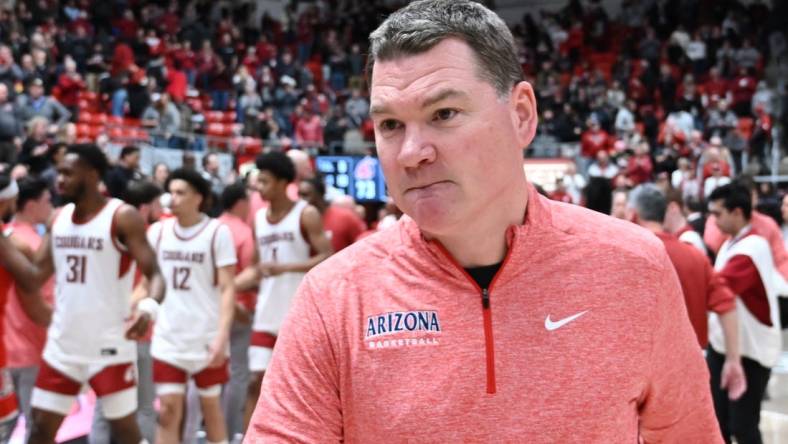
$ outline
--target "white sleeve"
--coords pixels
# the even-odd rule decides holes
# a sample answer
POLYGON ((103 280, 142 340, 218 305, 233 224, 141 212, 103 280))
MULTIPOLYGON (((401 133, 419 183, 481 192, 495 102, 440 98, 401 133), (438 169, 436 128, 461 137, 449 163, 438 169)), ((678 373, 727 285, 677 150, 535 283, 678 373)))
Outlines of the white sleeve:
POLYGON ((231 232, 227 225, 221 224, 218 228, 214 240, 214 251, 216 267, 220 268, 230 265, 235 265, 237 262, 236 252, 231 232))
POLYGON ((157 244, 159 240, 162 228, 162 222, 156 222, 148 228, 147 233, 147 239, 151 247, 156 251, 157 249, 157 244))

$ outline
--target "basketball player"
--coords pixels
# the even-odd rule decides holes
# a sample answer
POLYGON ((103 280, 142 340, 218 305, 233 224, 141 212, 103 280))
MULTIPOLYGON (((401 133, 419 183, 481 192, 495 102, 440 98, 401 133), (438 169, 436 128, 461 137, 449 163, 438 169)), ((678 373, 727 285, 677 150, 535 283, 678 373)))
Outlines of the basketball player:
MULTIPOLYGON (((154 407, 154 403, 156 396, 153 380, 153 363, 150 350, 152 327, 147 332, 137 340, 137 395, 138 401, 137 420, 142 436, 150 442, 155 442, 155 437, 157 425, 157 413, 154 407)), ((146 180, 136 180, 130 182, 126 187, 123 197, 124 201, 137 209, 147 226, 156 222, 161 218, 163 213, 160 201, 162 190, 153 182, 146 180)), ((104 444, 110 442, 111 429, 109 423, 102 413, 101 401, 99 400, 95 407, 92 426, 88 440, 90 444, 104 444)), ((141 284, 141 273, 137 270, 134 281, 134 290, 131 297, 133 304, 147 296, 147 292, 141 284)))
POLYGON ((97 146, 90 144, 71 145, 58 167, 58 192, 69 203, 56 214, 50 224, 50 231, 32 264, 5 240, 0 240, 0 259, 20 282, 43 283, 54 273, 56 289, 55 308, 43 354, 43 360, 32 396, 33 420, 30 443, 52 443, 63 420, 84 384, 88 383, 102 402, 103 412, 111 424, 114 440, 123 444, 139 444, 142 439, 136 420, 137 398, 135 376, 136 347, 134 340, 144 334, 150 321, 154 320, 165 289, 154 253, 146 239, 144 221, 135 209, 119 200, 105 198, 98 189, 108 165, 105 155, 97 146), (151 283, 150 295, 132 308, 129 298, 132 288, 134 261, 151 283))
POLYGON ((180 429, 188 377, 194 378, 199 393, 201 408, 205 420, 208 443, 227 443, 227 435, 220 399, 222 385, 229 380, 227 360, 230 329, 235 305, 235 293, 234 284, 236 257, 232 236, 226 225, 200 211, 207 206, 211 195, 210 185, 196 170, 178 169, 171 174, 167 186, 172 197, 171 210, 175 217, 153 224, 148 231, 149 242, 154 245, 161 268, 167 282, 168 298, 162 305, 160 316, 154 330, 152 346, 154 380, 161 407, 157 435, 157 444, 173 444, 181 442, 180 429))
POLYGON ((260 155, 255 163, 259 171, 258 189, 262 198, 270 203, 270 207, 257 211, 253 227, 256 239, 256 251, 251 266, 245 269, 236 279, 236 287, 241 291, 260 285, 253 323, 249 352, 250 381, 247 396, 244 424, 245 430, 258 398, 262 378, 269 362, 280 326, 289 309, 291 300, 305 273, 331 255, 331 245, 324 233, 320 212, 302 200, 294 201, 289 198, 287 188, 296 178, 294 163, 289 157, 277 151, 260 155))

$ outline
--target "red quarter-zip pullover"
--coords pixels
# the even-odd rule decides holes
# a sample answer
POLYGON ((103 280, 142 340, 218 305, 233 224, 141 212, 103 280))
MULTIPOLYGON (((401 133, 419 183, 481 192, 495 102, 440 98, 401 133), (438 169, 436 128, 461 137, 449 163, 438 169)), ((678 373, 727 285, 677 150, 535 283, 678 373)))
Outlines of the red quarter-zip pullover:
POLYGON ((640 435, 648 442, 721 443, 710 398, 709 377, 688 318, 676 274, 658 238, 641 228, 578 207, 546 200, 529 187, 530 198, 524 223, 507 230, 508 254, 488 291, 479 288, 438 243, 425 240, 415 223, 406 216, 394 227, 358 242, 318 266, 306 276, 280 334, 246 442, 562 442, 635 443, 640 435))

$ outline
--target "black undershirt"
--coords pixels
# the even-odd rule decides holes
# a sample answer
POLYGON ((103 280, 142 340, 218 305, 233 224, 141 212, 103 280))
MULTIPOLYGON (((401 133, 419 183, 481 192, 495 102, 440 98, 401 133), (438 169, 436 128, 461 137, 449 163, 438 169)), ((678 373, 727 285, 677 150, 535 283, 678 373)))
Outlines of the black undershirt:
POLYGON ((503 263, 501 262, 495 264, 486 266, 468 268, 464 268, 468 273, 477 283, 481 289, 488 289, 495 275, 503 263))

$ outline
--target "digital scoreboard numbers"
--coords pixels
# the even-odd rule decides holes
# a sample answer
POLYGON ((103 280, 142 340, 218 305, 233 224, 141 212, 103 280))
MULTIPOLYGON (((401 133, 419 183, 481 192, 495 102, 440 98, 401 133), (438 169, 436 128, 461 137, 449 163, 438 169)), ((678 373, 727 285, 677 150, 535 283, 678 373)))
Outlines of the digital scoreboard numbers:
POLYGON ((337 189, 345 194, 353 195, 352 190, 352 178, 354 159, 349 156, 319 156, 316 160, 316 168, 324 177, 327 187, 332 187, 337 189))
POLYGON ((360 157, 354 156, 319 156, 316 160, 316 169, 323 175, 327 187, 333 187, 345 194, 351 196, 358 202, 382 202, 387 200, 387 195, 385 181, 379 160, 371 156, 360 157))

